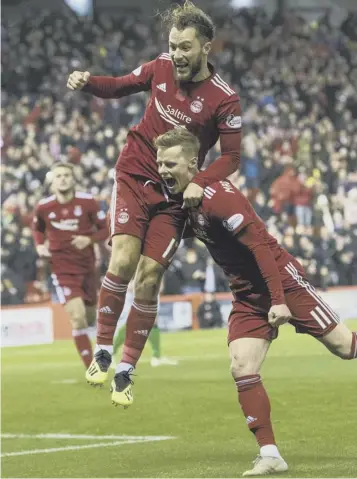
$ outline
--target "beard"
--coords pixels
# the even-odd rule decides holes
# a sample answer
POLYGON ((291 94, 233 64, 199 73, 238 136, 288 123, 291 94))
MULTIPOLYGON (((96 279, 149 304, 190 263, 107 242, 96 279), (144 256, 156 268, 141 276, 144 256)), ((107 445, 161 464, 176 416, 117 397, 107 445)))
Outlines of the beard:
POLYGON ((200 72, 202 64, 202 55, 199 55, 196 59, 190 66, 190 71, 189 75, 186 79, 180 80, 180 84, 181 82, 182 84, 192 82, 192 79, 200 72))
POLYGON ((202 56, 200 55, 192 65, 191 70, 191 81, 195 75, 196 76, 199 72, 200 72, 202 64, 202 56))

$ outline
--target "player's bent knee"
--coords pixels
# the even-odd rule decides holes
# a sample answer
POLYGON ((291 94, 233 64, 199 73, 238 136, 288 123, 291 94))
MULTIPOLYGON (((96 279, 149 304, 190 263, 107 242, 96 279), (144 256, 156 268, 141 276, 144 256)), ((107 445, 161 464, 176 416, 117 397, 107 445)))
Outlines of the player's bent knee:
POLYGON ((140 239, 136 237, 128 235, 117 235, 112 238, 112 250, 109 264, 108 271, 126 280, 130 281, 135 273, 140 257, 142 244, 140 239))
POLYGON ((332 351, 335 355, 344 360, 349 360, 354 358, 351 354, 352 332, 350 341, 348 341, 338 345, 336 345, 332 351))
POLYGON ((82 330, 88 327, 86 316, 85 306, 82 298, 74 298, 66 302, 65 309, 68 314, 72 330, 82 330))
POLYGON ((230 370, 233 378, 237 378, 249 375, 258 374, 260 370, 260 365, 257 364, 245 357, 232 357, 231 362, 230 370))
POLYGON ((135 278, 135 297, 137 298, 149 300, 155 300, 158 296, 160 288, 161 280, 164 273, 165 269, 164 267, 154 260, 148 257, 142 256, 140 260, 135 278))
POLYGON ((320 339, 320 340, 333 354, 342 359, 345 360, 353 359, 352 348, 353 338, 353 334, 343 323, 339 323, 333 330, 320 339))
POLYGON ((233 378, 237 378, 248 375, 259 374, 260 370, 265 358, 271 342, 261 338, 240 338, 232 341, 229 345, 229 349, 231 361, 231 366, 230 368, 233 378))

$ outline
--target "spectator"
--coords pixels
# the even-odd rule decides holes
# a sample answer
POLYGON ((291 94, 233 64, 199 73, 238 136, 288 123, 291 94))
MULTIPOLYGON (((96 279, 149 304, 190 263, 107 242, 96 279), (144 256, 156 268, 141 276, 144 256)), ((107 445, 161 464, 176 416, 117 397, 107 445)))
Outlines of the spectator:
POLYGON ((222 315, 219 304, 217 301, 214 293, 205 293, 203 302, 199 306, 197 311, 197 315, 199 323, 200 328, 203 329, 218 328, 222 327, 223 323, 222 315))
MULTIPOLYGON (((308 22, 291 12, 285 16, 276 15, 270 20, 261 8, 215 12, 219 40, 214 47, 214 62, 224 78, 240 93, 244 116, 244 134, 241 169, 231 180, 250 200, 272 233, 293 253, 297 253, 319 286, 357 283, 356 263, 357 113, 357 67, 355 51, 355 15, 350 14, 340 25, 326 27, 325 19, 311 28, 308 22), (329 264, 320 261, 326 252, 329 264), (327 229, 330 240, 321 239, 327 229)), ((95 74, 122 75, 167 49, 157 17, 143 21, 141 14, 122 11, 118 14, 100 13, 94 21, 76 16, 68 9, 58 12, 31 9, 25 18, 10 27, 4 17, 2 28, 2 216, 3 264, 12 284, 2 285, 4 301, 13 301, 13 285, 17 285, 15 297, 23 297, 21 280, 44 282, 43 268, 36 268, 38 262, 26 233, 34 206, 49 190, 48 170, 55 161, 70 161, 75 164, 82 189, 90 191, 103 203, 109 203, 112 183, 111 171, 125 140, 128 128, 138 121, 148 100, 145 92, 123 99, 104 100, 84 95, 75 95, 64 87, 69 71, 85 69, 95 74), (20 245, 19 257, 15 259, 15 245, 20 245)), ((182 247, 165 276, 165 292, 175 292, 226 289, 215 266, 208 264, 204 250, 194 241, 192 248, 182 247)), ((207 165, 219 154, 219 144, 207 156, 207 165)))
POLYGON ((301 191, 301 185, 298 179, 296 170, 293 166, 289 165, 284 170, 283 174, 274 181, 270 189, 271 197, 274 203, 274 212, 278 214, 286 211, 290 224, 296 224, 295 205, 301 191))
POLYGON ((206 259, 200 254, 198 250, 193 247, 189 247, 185 252, 182 259, 182 273, 184 281, 183 280, 182 293, 189 293, 202 292, 204 288, 204 284, 206 279, 206 259))

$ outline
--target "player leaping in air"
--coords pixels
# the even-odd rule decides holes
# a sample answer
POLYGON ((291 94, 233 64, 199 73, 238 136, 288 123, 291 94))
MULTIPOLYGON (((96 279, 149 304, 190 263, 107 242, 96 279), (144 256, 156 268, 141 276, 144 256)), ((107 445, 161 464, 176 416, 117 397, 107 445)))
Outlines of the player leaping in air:
MULTIPOLYGON (((340 322, 338 316, 306 279, 304 271, 299 262, 278 244, 276 240, 268 233, 262 220, 258 217, 247 199, 228 181, 217 181, 206 187, 201 206, 189 208, 189 223, 195 234, 206 246, 217 264, 221 266, 229 279, 234 301, 228 324, 228 341, 231 360, 231 372, 238 391, 238 398, 249 429, 253 432, 260 447, 260 453, 252 469, 245 472, 243 476, 253 476, 286 471, 288 467, 277 449, 270 417, 270 402, 261 380, 260 371, 272 340, 277 336, 279 326, 288 321, 295 327, 297 332, 309 334, 316 338, 334 354, 343 359, 355 359, 357 355, 357 335, 340 322)), ((197 138, 185 129, 177 128, 162 135, 156 139, 158 170, 172 195, 184 191, 198 172, 197 159, 200 146, 197 138)))
POLYGON ((52 280, 56 290, 59 301, 63 304, 71 322, 73 339, 84 365, 88 368, 92 360, 92 347, 87 328, 95 325, 96 314, 97 284, 95 266, 94 243, 107 239, 109 235, 105 213, 99 209, 98 204, 90 194, 81 192, 75 190, 75 178, 72 164, 57 163, 52 168, 52 182, 51 187, 54 194, 40 201, 36 208, 33 223, 33 233, 37 252, 39 256, 49 261, 52 275, 52 280), (49 247, 45 246, 48 240, 49 247))
POLYGON ((169 31, 169 53, 163 53, 154 60, 140 66, 129 75, 118 77, 91 76, 88 72, 73 72, 69 77, 67 87, 72 90, 79 90, 104 98, 117 98, 143 91, 151 91, 151 96, 141 122, 129 130, 126 144, 118 159, 110 213, 111 223, 112 249, 110 263, 99 294, 97 342, 94 359, 86 374, 87 381, 93 384, 103 384, 107 377, 113 349, 113 337, 117 322, 123 308, 128 284, 136 271, 133 304, 128 317, 126 335, 121 361, 117 367, 112 386, 112 403, 126 406, 132 404, 133 400, 130 375, 136 366, 155 320, 161 279, 175 253, 181 238, 187 214, 183 208, 198 205, 203 196, 204 188, 217 180, 223 180, 239 168, 241 133, 241 110, 238 96, 220 76, 208 60, 215 29, 211 18, 187 0, 184 5, 173 8, 165 14, 164 19, 169 31), (221 155, 207 170, 198 172, 182 194, 172 195, 169 188, 162 184, 157 168, 154 138, 177 126, 183 126, 199 137, 201 146, 198 156, 198 167, 202 166, 207 151, 220 139, 221 155))

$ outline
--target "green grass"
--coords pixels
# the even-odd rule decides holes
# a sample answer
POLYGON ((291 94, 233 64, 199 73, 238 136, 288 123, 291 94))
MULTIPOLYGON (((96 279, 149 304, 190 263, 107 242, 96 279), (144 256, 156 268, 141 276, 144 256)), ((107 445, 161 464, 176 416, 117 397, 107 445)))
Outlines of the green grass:
MULTIPOLYGON (((84 374, 71 341, 58 342, 50 346, 11 348, 2 351, 2 433, 26 434, 59 433, 96 435, 173 436, 171 440, 86 449, 2 457, 2 477, 109 477, 239 477, 249 466, 258 451, 252 434, 248 431, 237 401, 235 386, 230 376, 225 330, 168 333, 161 337, 165 355, 183 357, 178 367, 151 368, 147 361, 150 351, 149 346, 138 369, 134 387, 135 403, 128 411, 111 406, 109 388, 93 389, 84 382, 84 374), (70 379, 78 381, 71 384, 58 384, 54 382, 70 379)), ((286 477, 357 477, 357 414, 356 361, 343 361, 334 357, 312 338, 295 335, 292 327, 283 327, 278 340, 273 344, 262 372, 265 385, 270 395, 276 436, 281 451, 291 468, 286 477)), ((2 438, 2 453, 71 446, 110 441, 101 439, 43 439, 25 438, 2 438)), ((350 321, 350 327, 357 330, 357 321, 350 321)))

